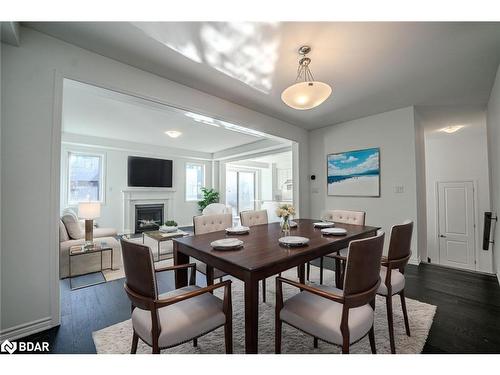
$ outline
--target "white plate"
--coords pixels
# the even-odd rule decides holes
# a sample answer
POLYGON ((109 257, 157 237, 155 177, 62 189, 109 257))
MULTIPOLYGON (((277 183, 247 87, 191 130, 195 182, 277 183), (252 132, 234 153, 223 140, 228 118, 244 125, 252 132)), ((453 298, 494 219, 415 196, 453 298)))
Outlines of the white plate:
POLYGON ((326 229, 321 229, 321 233, 327 235, 344 235, 347 233, 346 229, 342 228, 324 228, 326 229))
POLYGON ((228 234, 241 234, 248 233, 250 229, 249 227, 245 226, 235 226, 237 227, 233 227, 227 228, 225 229, 228 234))
POLYGON ((290 228, 294 228, 298 226, 298 225, 295 221, 291 221, 289 222, 290 228))
POLYGON ((214 249, 221 250, 228 250, 240 248, 243 244, 243 241, 240 240, 235 238, 224 238, 226 239, 221 239, 214 241, 210 244, 214 249))
POLYGON ((334 226, 335 224, 332 222, 316 222, 315 224, 314 222, 314 227, 323 228, 329 228, 334 226))
POLYGON ((279 243, 280 243, 287 246, 301 246, 305 245, 309 242, 309 238, 302 237, 298 236, 287 236, 285 237, 279 238, 279 243))

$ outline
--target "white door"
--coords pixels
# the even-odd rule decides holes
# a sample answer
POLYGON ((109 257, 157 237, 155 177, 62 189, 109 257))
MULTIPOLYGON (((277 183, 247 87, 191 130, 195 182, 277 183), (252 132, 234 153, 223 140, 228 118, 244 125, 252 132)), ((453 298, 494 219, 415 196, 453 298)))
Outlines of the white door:
POLYGON ((439 263, 447 266, 472 270, 475 270, 475 221, 474 188, 472 182, 438 182, 438 220, 439 226, 438 230, 439 242, 439 263))

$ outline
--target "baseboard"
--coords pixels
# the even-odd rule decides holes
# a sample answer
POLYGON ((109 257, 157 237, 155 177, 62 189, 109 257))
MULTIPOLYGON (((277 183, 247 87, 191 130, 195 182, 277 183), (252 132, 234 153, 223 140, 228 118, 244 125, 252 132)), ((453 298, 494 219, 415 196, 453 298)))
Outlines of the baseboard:
POLYGON ((408 262, 409 264, 416 265, 418 266, 421 262, 419 258, 410 258, 408 262))
POLYGON ((52 321, 52 317, 47 317, 41 319, 19 325, 6 329, 0 332, 0 341, 9 340, 14 340, 34 334, 51 328, 53 327, 52 321))

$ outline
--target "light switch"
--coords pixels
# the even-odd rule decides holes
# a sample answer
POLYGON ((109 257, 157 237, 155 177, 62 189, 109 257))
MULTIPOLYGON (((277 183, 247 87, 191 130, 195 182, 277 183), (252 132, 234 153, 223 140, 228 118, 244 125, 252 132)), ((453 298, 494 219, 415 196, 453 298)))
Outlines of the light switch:
POLYGON ((319 192, 319 188, 312 188, 311 192, 315 194, 318 194, 319 192))
POLYGON ((394 187, 394 193, 404 193, 404 185, 397 185, 395 186, 394 187))

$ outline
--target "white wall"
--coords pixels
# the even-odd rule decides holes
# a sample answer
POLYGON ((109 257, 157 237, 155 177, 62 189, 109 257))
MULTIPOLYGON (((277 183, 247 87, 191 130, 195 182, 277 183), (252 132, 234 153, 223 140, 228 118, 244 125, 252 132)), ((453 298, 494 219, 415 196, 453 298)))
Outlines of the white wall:
POLYGON ((311 216, 319 219, 322 209, 346 209, 366 211, 366 225, 381 226, 388 234, 392 225, 403 222, 407 218, 415 221, 415 230, 412 241, 412 262, 417 262, 417 232, 418 228, 417 217, 416 188, 416 162, 414 112, 413 106, 392 111, 351 121, 312 131, 310 135, 310 174, 316 175, 316 180, 310 182, 311 196, 311 216), (381 189, 381 197, 377 198, 365 197, 343 197, 327 196, 326 157, 331 153, 369 148, 380 147, 381 189), (397 185, 404 185, 404 193, 395 193, 393 188, 397 185))
MULTIPOLYGON (((122 190, 128 188, 127 181, 127 166, 128 156, 139 156, 171 159, 173 163, 173 199, 172 212, 168 212, 168 219, 177 221, 180 226, 192 225, 192 216, 199 215, 197 201, 185 201, 185 166, 187 162, 193 162, 205 165, 205 186, 212 187, 212 165, 211 160, 201 160, 192 158, 178 157, 177 153, 164 147, 137 144, 115 141, 107 147, 105 139, 97 139, 93 143, 91 137, 80 137, 76 135, 66 137, 63 133, 61 160, 61 210, 69 206, 67 202, 68 152, 86 152, 104 155, 105 164, 104 169, 105 173, 104 184, 105 200, 101 207, 101 217, 95 221, 102 227, 114 227, 121 233, 127 229, 123 227, 123 199, 122 190), (99 147, 81 146, 89 143, 99 145, 99 147), (71 138, 71 143, 66 143, 67 138, 71 138), (77 141, 81 138, 81 144, 77 141), (121 143, 122 147, 116 146, 121 143)), ((188 149, 184 153, 189 154, 188 149)))
POLYGON ((425 151, 427 191, 427 233, 428 255, 433 263, 437 263, 439 258, 439 244, 437 218, 438 213, 437 200, 437 182, 454 181, 473 181, 475 185, 476 206, 476 270, 492 273, 492 256, 491 251, 482 251, 482 233, 484 212, 490 210, 490 197, 485 113, 480 112, 477 116, 468 116, 467 126, 459 131, 451 134, 440 132, 432 122, 425 124, 425 151))
MULTIPOLYGON (((500 66, 499 66, 488 104, 487 113, 487 127, 490 175, 490 185, 492 201, 492 211, 498 216, 500 213, 500 130, 500 66)), ((493 251, 496 272, 500 283, 500 226, 497 220, 495 231, 493 251)))
MULTIPOLYGON (((58 249, 59 184, 60 148, 59 140, 61 115, 62 78, 66 77, 183 108, 205 115, 218 118, 270 134, 289 138, 300 144, 300 166, 299 185, 303 191, 307 191, 308 136, 306 131, 290 124, 245 108, 197 90, 184 86, 50 37, 27 28, 21 28, 21 44, 18 48, 2 43, 2 144, 1 148, 2 178, 2 241, 1 268, 2 308, 1 337, 17 337, 45 329, 59 324, 58 249), (29 235, 26 235, 26 227, 20 223, 29 224, 29 235)), ((309 211, 309 199, 307 194, 300 194, 300 211, 306 218, 309 211)))

